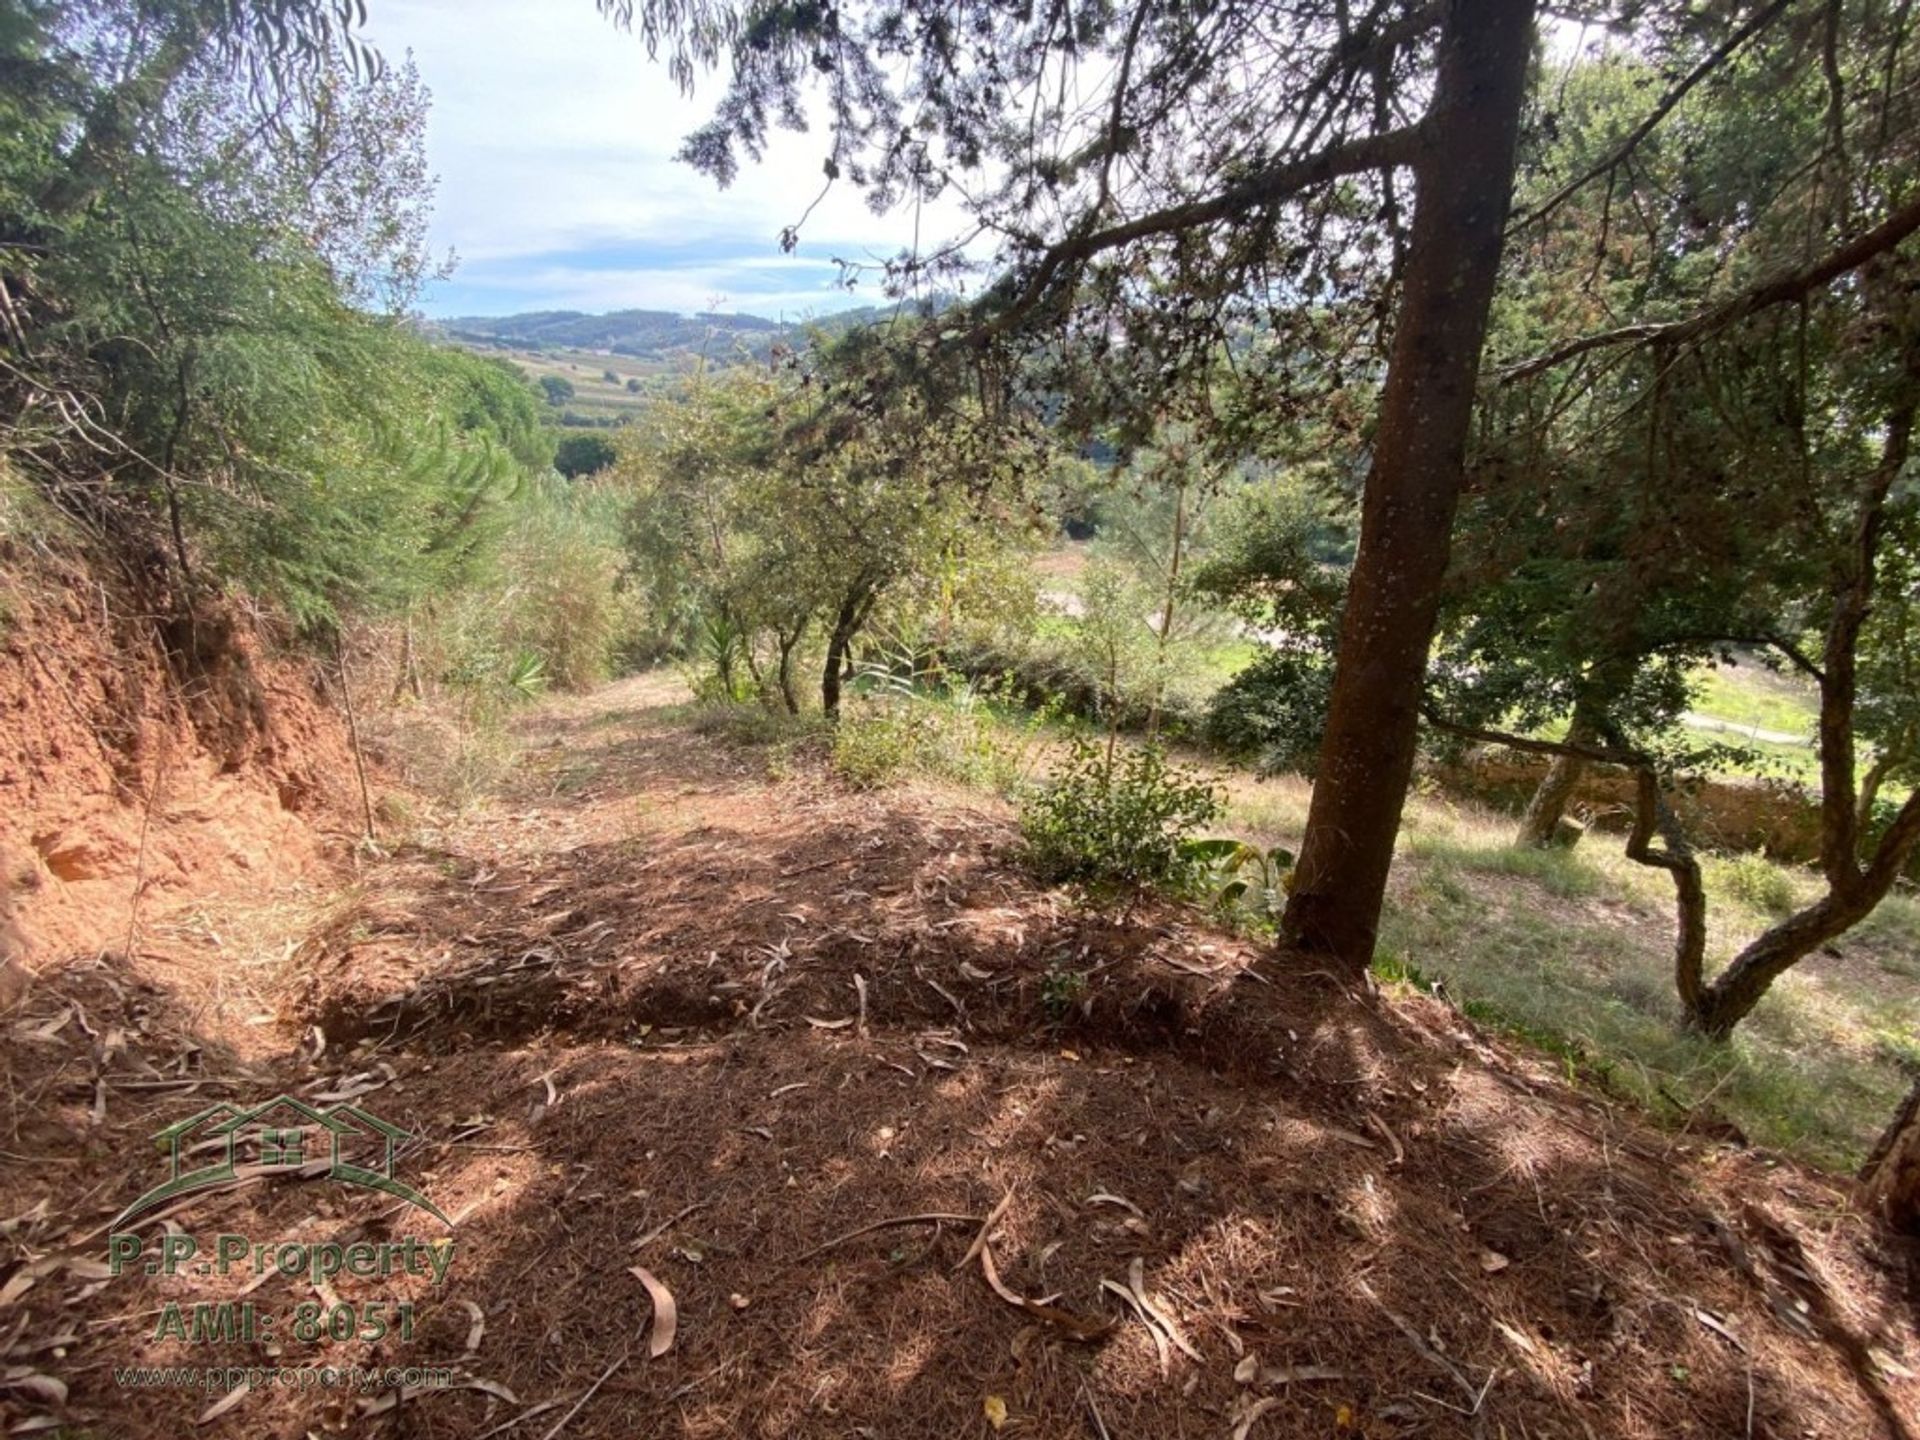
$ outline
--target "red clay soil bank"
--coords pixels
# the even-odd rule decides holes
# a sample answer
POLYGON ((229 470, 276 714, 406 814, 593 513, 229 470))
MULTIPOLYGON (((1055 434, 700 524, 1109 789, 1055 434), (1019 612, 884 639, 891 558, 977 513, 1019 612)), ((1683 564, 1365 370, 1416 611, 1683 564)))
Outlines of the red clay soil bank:
POLYGON ((109 568, 68 557, 53 562, 0 546, 0 925, 11 907, 15 951, 24 946, 28 970, 77 952, 127 943, 137 883, 142 910, 209 885, 242 881, 268 887, 312 868, 342 780, 351 770, 342 729, 317 689, 323 679, 311 661, 272 655, 254 622, 223 600, 184 614, 166 594, 145 594, 109 568))

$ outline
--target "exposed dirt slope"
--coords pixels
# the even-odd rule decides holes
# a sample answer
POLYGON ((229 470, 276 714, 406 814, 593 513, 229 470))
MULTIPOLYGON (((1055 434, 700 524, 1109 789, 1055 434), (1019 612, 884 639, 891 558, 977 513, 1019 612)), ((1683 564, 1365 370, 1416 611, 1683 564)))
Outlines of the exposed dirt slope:
POLYGON ((279 887, 314 870, 349 763, 340 723, 317 690, 319 675, 312 662, 272 657, 243 613, 225 604, 201 604, 192 614, 106 565, 32 555, 0 543, 0 906, 10 903, 34 968, 79 951, 125 947, 139 920, 155 920, 175 904, 232 886, 279 887))
MULTIPOLYGON (((302 1391, 244 1394, 197 1433, 580 1437, 1083 1436, 1867 1437, 1900 1434, 1920 1403, 1920 1352, 1897 1244, 1852 1215, 1842 1188, 1765 1156, 1645 1128, 1485 1038, 1436 1000, 1348 996, 1324 974, 1290 972, 1173 909, 1093 920, 1009 867, 1005 816, 939 792, 848 795, 806 763, 728 750, 683 729, 657 683, 637 682, 535 716, 515 794, 370 871, 296 955, 273 1036, 198 1023, 181 998, 206 984, 192 963, 104 958, 48 975, 12 1023, 1 1210, 15 1269, 0 1273, 0 1336, 43 1393, 0 1390, 0 1423, 63 1416, 81 1433, 151 1437, 189 1434, 219 1394, 117 1387, 113 1367, 131 1364, 448 1363, 472 1386, 390 1400, 302 1391), (455 1219, 448 1281, 333 1279, 323 1299, 418 1301, 414 1338, 314 1347, 147 1339, 164 1299, 236 1296, 240 1278, 96 1276, 102 1225, 155 1175, 141 1137, 212 1099, 251 1104, 280 1088, 358 1102, 408 1130, 399 1169, 455 1219), (678 1333, 664 1355, 648 1355, 649 1300, 637 1264, 677 1297, 678 1333), (998 1294, 970 1243, 985 1234, 998 1294)), ((246 1179, 171 1218, 197 1235, 378 1239, 443 1232, 403 1204, 339 1187, 246 1179)), ((279 1313, 316 1297, 305 1279, 270 1278, 245 1297, 279 1313)))

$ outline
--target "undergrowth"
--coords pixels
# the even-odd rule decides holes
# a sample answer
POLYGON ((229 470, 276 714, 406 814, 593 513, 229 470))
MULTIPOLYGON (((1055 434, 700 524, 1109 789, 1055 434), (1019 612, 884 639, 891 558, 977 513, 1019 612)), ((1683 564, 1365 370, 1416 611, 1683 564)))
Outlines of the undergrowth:
POLYGON ((887 678, 862 687, 867 691, 845 706, 832 734, 831 759, 836 773, 855 788, 873 788, 916 775, 946 780, 1012 798, 1032 779, 1053 714, 1052 710, 1023 711, 1004 705, 993 681, 977 685, 960 679, 934 691, 887 678))
POLYGON ((1196 831, 1219 816, 1224 800, 1215 786, 1191 771, 1168 763, 1163 752, 1151 746, 1117 748, 1086 737, 1075 737, 1066 756, 1055 765, 1046 782, 1022 800, 1020 815, 1024 862, 1042 881, 1073 883, 1095 891, 1191 891, 1205 865, 1187 845, 1196 831))

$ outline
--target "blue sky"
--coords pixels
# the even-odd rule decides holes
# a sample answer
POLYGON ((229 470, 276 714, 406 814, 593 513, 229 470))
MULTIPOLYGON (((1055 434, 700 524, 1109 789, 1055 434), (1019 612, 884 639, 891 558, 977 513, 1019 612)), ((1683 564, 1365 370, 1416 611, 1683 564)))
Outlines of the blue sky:
MULTIPOLYGON (((683 136, 706 118, 717 88, 705 82, 688 101, 636 40, 600 18, 593 0, 372 0, 367 35, 391 59, 410 51, 434 100, 428 128, 429 157, 440 180, 432 242, 461 257, 453 278, 430 289, 421 308, 435 316, 557 308, 593 311, 635 307, 691 312, 711 308, 788 318, 877 302, 883 297, 870 279, 851 294, 839 288, 833 257, 883 259, 911 241, 913 215, 874 216, 855 192, 840 185, 815 209, 796 254, 782 255, 776 238, 782 226, 796 222, 821 189, 824 135, 780 135, 763 164, 747 166, 727 191, 672 158, 683 136)), ((957 228, 959 214, 930 211, 922 231, 931 237, 957 228)))

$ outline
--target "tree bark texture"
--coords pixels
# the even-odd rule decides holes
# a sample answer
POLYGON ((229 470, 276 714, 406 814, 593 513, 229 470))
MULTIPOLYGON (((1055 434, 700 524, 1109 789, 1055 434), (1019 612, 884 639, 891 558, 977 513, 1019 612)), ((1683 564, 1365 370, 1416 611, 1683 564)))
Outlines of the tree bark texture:
POLYGON ((1282 929, 1286 941, 1357 977, 1371 961, 1398 826, 1414 759, 1421 692, 1463 472, 1479 363, 1511 199, 1516 136, 1533 42, 1534 0, 1449 0, 1444 17, 1435 92, 1415 164, 1415 210, 1397 322, 1341 632, 1330 705, 1300 861, 1282 929))

